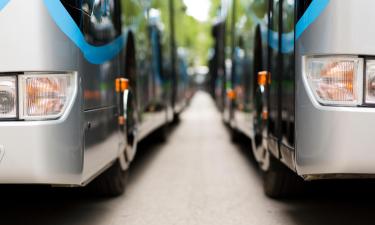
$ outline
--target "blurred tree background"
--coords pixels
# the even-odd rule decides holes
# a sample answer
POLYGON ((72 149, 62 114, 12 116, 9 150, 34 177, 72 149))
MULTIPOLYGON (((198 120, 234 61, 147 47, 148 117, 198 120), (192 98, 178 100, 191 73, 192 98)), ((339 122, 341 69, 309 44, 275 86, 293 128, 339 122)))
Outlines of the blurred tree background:
MULTIPOLYGON (((190 66, 206 65, 209 51, 213 44, 211 33, 212 26, 219 7, 221 0, 195 0, 197 5, 205 1, 209 2, 210 8, 208 12, 208 19, 204 21, 200 21, 187 13, 187 6, 185 0, 174 0, 175 12, 176 43, 180 51, 185 52, 187 58, 190 66)), ((161 19, 163 24, 167 24, 169 20, 168 14, 169 6, 169 2, 166 0, 157 0, 153 2, 152 8, 153 7, 161 9, 161 19)), ((163 33, 170 34, 170 26, 163 26, 163 33)))

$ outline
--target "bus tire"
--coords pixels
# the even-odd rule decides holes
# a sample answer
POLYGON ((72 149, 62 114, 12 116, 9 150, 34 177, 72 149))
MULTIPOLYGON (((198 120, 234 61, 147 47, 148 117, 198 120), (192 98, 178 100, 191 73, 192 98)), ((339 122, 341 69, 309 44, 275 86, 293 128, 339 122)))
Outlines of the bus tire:
POLYGON ((175 125, 179 124, 181 120, 180 115, 180 113, 174 113, 173 118, 172 124, 175 125))
POLYGON ((93 181, 90 185, 94 195, 105 197, 116 197, 122 195, 125 191, 127 183, 128 174, 128 170, 124 171, 121 167, 120 163, 118 161, 109 168, 102 174, 93 181))
POLYGON ((163 143, 167 141, 168 137, 168 124, 163 124, 161 127, 156 130, 154 135, 155 141, 159 143, 163 143))
POLYGON ((287 198, 299 195, 303 193, 304 182, 302 178, 297 175, 283 164, 270 153, 270 163, 268 171, 264 171, 263 181, 263 185, 264 191, 267 196, 271 198, 278 199, 287 198))
POLYGON ((236 128, 230 127, 229 126, 230 132, 230 136, 232 143, 240 143, 241 139, 241 134, 236 128))

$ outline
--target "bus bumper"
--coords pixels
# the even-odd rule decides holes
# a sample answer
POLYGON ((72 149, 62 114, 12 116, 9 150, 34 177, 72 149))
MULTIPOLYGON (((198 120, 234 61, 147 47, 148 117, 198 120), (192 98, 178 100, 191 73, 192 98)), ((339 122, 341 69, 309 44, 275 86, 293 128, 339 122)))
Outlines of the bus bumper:
POLYGON ((296 134, 296 167, 299 174, 302 175, 353 175, 357 174, 368 175, 375 174, 375 137, 374 133, 375 123, 375 109, 343 109, 339 108, 325 109, 320 109, 311 105, 303 107, 300 112, 296 134))
POLYGON ((7 184, 41 184, 64 185, 80 185, 83 165, 83 137, 82 122, 79 98, 76 98, 75 102, 69 112, 58 120, 50 121, 24 121, 0 122, 0 183, 7 184))

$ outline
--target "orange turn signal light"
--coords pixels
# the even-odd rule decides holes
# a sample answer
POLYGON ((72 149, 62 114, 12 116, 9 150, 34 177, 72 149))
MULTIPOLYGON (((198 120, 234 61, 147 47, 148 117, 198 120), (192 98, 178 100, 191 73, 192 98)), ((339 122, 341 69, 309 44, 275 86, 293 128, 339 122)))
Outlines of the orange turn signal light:
POLYGON ((118 119, 118 124, 121 125, 125 125, 125 117, 123 116, 119 116, 118 119))
POLYGON ((266 84, 271 84, 271 73, 267 71, 260 71, 258 74, 258 85, 263 86, 268 85, 266 84))
POLYGON ((117 78, 115 82, 115 86, 116 92, 123 92, 129 88, 129 83, 128 79, 122 78, 117 78))
POLYGON ((268 120, 269 115, 268 111, 262 111, 261 118, 262 116, 262 120, 268 120))
POLYGON ((234 90, 229 90, 228 89, 227 94, 228 99, 233 100, 236 98, 236 94, 234 90))

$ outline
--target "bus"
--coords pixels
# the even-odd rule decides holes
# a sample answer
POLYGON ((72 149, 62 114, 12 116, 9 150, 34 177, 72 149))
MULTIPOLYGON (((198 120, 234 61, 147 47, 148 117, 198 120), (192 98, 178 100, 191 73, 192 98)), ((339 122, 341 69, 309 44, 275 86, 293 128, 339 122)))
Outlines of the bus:
POLYGON ((225 35, 214 35, 215 42, 224 44, 223 50, 214 54, 221 54, 226 60, 210 63, 223 67, 223 62, 227 61, 224 72, 230 74, 217 74, 223 81, 218 87, 211 83, 215 88, 225 88, 226 95, 221 94, 223 120, 232 128, 232 136, 235 140, 239 132, 250 138, 253 154, 264 174, 264 188, 267 195, 275 198, 289 196, 297 193, 304 180, 363 178, 372 178, 375 173, 371 126, 375 114, 374 103, 374 77, 375 63, 373 59, 374 51, 372 41, 375 34, 371 29, 362 29, 365 21, 369 28, 374 23, 372 9, 375 3, 370 0, 357 1, 323 0, 232 0, 224 18, 218 23, 225 28, 225 35))
POLYGON ((185 13, 184 2, 181 0, 174 0, 162 1, 152 0, 149 4, 149 9, 148 13, 154 28, 153 29, 159 33, 158 43, 160 63, 161 69, 166 76, 169 77, 169 82, 171 99, 172 103, 170 108, 174 123, 179 121, 179 116, 187 106, 191 97, 190 91, 187 87, 189 83, 189 78, 187 75, 188 69, 186 64, 188 63, 188 51, 185 46, 185 41, 188 37, 187 32, 180 26, 175 26, 179 19, 183 19, 187 16, 185 13))
MULTIPOLYGON (((165 127, 173 120, 173 86, 177 82, 172 82, 174 74, 166 70, 164 60, 169 60, 176 46, 169 46, 164 52, 163 47, 173 42, 163 42, 163 35, 167 35, 160 28, 160 22, 166 27, 171 23, 159 19, 159 23, 155 23, 157 15, 152 15, 154 0, 0 0, 0 22, 2 29, 0 39, 0 184, 43 184, 55 186, 85 186, 90 183, 99 194, 114 196, 122 194, 126 185, 126 175, 137 150, 137 143, 148 135, 154 132, 162 139, 166 137, 165 127)), ((173 10, 171 2, 163 13, 169 15, 173 10)))

